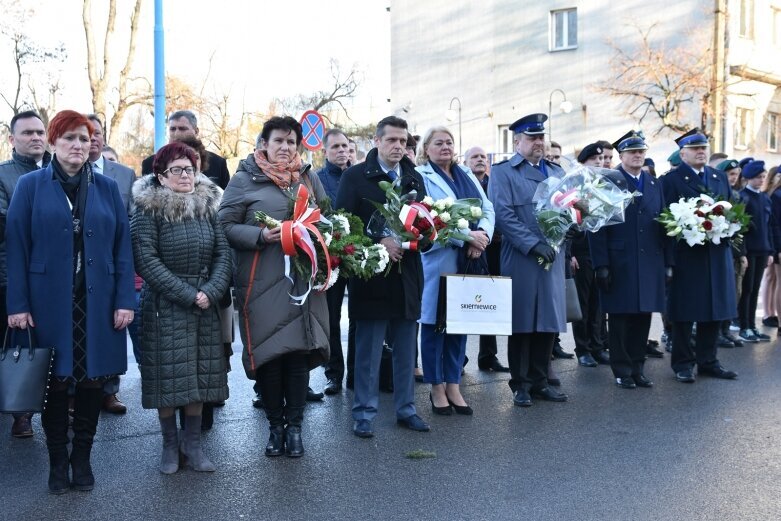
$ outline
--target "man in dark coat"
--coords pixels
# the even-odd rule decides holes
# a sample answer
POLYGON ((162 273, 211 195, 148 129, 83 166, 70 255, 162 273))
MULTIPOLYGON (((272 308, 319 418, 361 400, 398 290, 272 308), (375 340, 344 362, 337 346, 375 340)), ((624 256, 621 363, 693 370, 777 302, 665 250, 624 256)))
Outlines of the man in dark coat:
MULTIPOLYGON (((693 369, 696 362, 699 374, 725 379, 733 379, 738 376, 735 372, 724 369, 717 358, 716 345, 720 321, 734 318, 737 312, 733 265, 729 240, 717 245, 709 242, 703 245, 690 246, 684 241, 677 241, 674 248, 674 271, 670 285, 668 301, 668 318, 672 323, 673 342, 671 364, 678 381, 688 383, 695 382, 693 369), (696 346, 693 351, 690 344, 692 325, 697 322, 696 346)), ((731 189, 724 173, 706 166, 708 139, 697 129, 693 129, 677 139, 681 164, 671 170, 661 178, 666 204, 706 194, 718 200, 730 200, 731 189)))
MULTIPOLYGON (((350 317, 356 322, 356 340, 353 417, 353 431, 356 436, 366 438, 373 436, 372 421, 377 414, 379 369, 383 343, 386 339, 393 351, 393 384, 397 423, 415 431, 429 431, 429 426, 417 415, 414 400, 414 385, 413 370, 416 346, 416 321, 420 318, 423 283, 423 272, 419 251, 403 250, 394 237, 377 237, 378 241, 387 247, 392 262, 388 275, 379 274, 368 280, 350 279, 348 307, 350 317)), ((375 210, 373 202, 386 202, 386 195, 379 185, 380 181, 400 180, 402 192, 418 191, 416 198, 419 202, 426 194, 423 180, 405 153, 407 134, 407 122, 391 115, 378 122, 374 143, 376 147, 367 154, 366 161, 349 169, 343 174, 335 205, 359 217, 364 223, 368 223, 375 210)))
MULTIPOLYGON (((51 159, 51 155, 46 150, 46 129, 39 115, 32 111, 25 111, 16 115, 11 119, 9 140, 13 148, 11 159, 0 163, 0 218, 3 224, 3 233, 0 237, 0 334, 4 337, 7 327, 6 298, 7 283, 5 225, 6 216, 14 190, 19 179, 23 175, 47 166, 51 159)), ((22 438, 31 437, 33 433, 31 422, 32 413, 15 413, 11 433, 13 437, 22 438)))
POLYGON ((515 406, 531 406, 531 395, 546 400, 560 402, 567 401, 567 396, 551 388, 548 383, 548 366, 556 333, 566 331, 566 305, 564 285, 564 254, 560 255, 547 243, 536 220, 533 197, 540 183, 550 176, 563 177, 564 173, 561 167, 544 159, 544 123, 548 118, 543 114, 533 114, 517 120, 509 127, 514 133, 515 156, 492 167, 489 195, 496 211, 496 225, 502 235, 501 258, 501 274, 512 277, 512 334, 508 340, 508 358, 511 374, 509 384, 514 396, 515 406), (546 270, 543 263, 551 264, 546 270))
MULTIPOLYGON (((330 333, 330 358, 325 367, 325 375, 328 381, 324 390, 325 395, 336 395, 341 389, 345 371, 345 363, 341 340, 341 311, 347 283, 346 278, 340 277, 326 293, 329 313, 330 333)), ((330 198, 332 205, 335 203, 343 172, 350 166, 349 157, 349 141, 347 136, 341 129, 330 129, 323 135, 323 144, 326 160, 324 167, 317 172, 326 194, 330 198)), ((352 387, 354 366, 355 326, 351 319, 348 328, 348 340, 347 373, 348 387, 352 387)))
POLYGON ((592 260, 599 289, 601 307, 609 316, 610 364, 618 386, 627 389, 638 387, 652 387, 652 383, 644 374, 644 363, 652 313, 663 311, 665 306, 665 269, 672 266, 672 255, 667 246, 667 237, 663 226, 656 220, 665 207, 661 183, 642 170, 647 148, 643 138, 631 131, 614 143, 621 162, 617 169, 623 176, 629 191, 639 191, 642 195, 631 202, 625 211, 623 223, 604 227, 589 237, 592 260))
MULTIPOLYGON (((169 137, 169 143, 181 140, 186 137, 199 137, 199 129, 197 125, 197 119, 194 113, 188 110, 181 110, 173 113, 168 117, 169 137)), ((208 177, 217 185, 224 190, 229 182, 230 178, 226 160, 222 157, 209 151, 208 168, 202 173, 208 177)), ((155 155, 151 155, 142 162, 141 172, 142 176, 153 173, 152 169, 154 156, 155 155)))

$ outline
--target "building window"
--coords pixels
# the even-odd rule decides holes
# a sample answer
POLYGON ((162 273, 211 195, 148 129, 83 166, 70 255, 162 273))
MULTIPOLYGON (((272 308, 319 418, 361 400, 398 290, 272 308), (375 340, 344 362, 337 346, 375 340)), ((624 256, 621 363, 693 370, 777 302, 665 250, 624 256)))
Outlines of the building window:
POLYGON ((514 153, 514 145, 513 141, 515 133, 509 130, 509 125, 500 125, 498 128, 498 134, 496 158, 495 157, 494 162, 504 159, 510 156, 514 153))
POLYGON ((577 8, 558 10, 550 12, 550 50, 555 51, 571 49, 577 48, 577 8))
POLYGON ((781 46, 781 8, 772 8, 772 40, 773 45, 777 46, 781 46))
POLYGON ((740 0, 739 25, 739 36, 749 39, 754 39, 754 0, 740 0))
POLYGON ((754 110, 743 108, 737 108, 736 113, 735 130, 734 147, 744 149, 751 147, 751 141, 753 130, 753 122, 754 110))
POLYGON ((778 151, 778 133, 779 129, 778 127, 779 115, 774 113, 768 113, 767 118, 767 135, 766 142, 768 151, 778 151))

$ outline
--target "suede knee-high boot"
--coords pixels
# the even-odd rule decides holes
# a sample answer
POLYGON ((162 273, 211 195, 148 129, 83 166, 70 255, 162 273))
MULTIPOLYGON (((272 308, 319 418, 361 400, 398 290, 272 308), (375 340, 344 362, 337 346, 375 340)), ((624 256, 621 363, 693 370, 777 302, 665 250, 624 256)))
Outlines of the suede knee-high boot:
POLYGON ((86 388, 77 386, 74 403, 74 409, 72 450, 70 460, 72 472, 72 487, 77 490, 88 491, 93 489, 95 481, 90 462, 91 451, 103 399, 103 388, 86 388))
POLYGON ((213 472, 217 469, 204 454, 202 450, 201 441, 201 426, 202 418, 200 415, 186 416, 184 435, 180 443, 180 449, 185 459, 185 464, 194 470, 200 472, 213 472))
POLYGON ((173 474, 177 472, 179 468, 179 444, 177 424, 175 414, 165 418, 159 418, 163 442, 163 449, 159 469, 162 474, 173 474))
POLYGON ((45 434, 50 463, 48 483, 49 492, 53 494, 62 494, 68 491, 70 487, 69 471, 68 440, 69 417, 68 412, 68 393, 67 389, 49 391, 45 407, 41 417, 43 429, 45 434))

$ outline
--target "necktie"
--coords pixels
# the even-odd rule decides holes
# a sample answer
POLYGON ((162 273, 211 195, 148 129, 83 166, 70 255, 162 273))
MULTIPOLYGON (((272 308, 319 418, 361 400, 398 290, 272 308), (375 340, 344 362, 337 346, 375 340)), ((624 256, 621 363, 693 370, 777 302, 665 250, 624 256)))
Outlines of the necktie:
POLYGON ((397 177, 395 170, 390 169, 392 170, 388 170, 387 175, 392 179, 390 180, 395 181, 397 177))

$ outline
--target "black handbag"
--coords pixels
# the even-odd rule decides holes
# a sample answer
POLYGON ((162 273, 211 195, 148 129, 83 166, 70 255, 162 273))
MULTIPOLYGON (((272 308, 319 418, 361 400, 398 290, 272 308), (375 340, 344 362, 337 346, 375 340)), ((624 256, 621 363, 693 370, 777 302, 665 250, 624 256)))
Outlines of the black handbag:
POLYGON ((27 328, 28 345, 24 346, 15 341, 17 336, 17 329, 7 328, 0 354, 0 412, 11 413, 42 412, 44 407, 54 354, 53 348, 35 346, 30 328, 27 328), (11 332, 9 346, 9 329, 11 332))
POLYGON ((567 322, 577 322, 583 319, 576 283, 574 277, 565 279, 566 317, 567 322))

